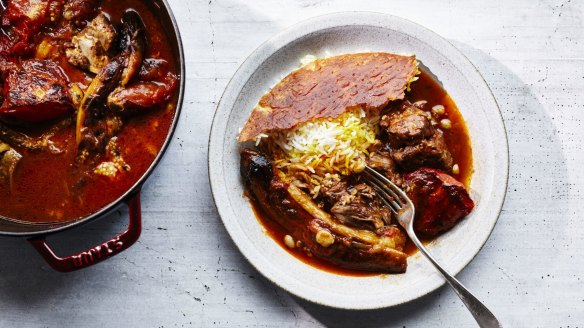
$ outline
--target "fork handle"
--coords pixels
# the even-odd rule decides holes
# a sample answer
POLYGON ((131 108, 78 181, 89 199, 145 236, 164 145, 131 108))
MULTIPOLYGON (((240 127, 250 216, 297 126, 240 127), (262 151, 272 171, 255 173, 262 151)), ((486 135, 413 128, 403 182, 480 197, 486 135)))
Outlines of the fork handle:
POLYGON ((467 289, 453 276, 451 275, 438 264, 435 259, 431 256, 423 245, 418 239, 416 235, 413 231, 407 231, 410 238, 421 252, 434 266, 442 275, 448 283, 454 290, 458 296, 463 302, 475 319, 478 324, 481 328, 501 328, 502 326, 492 312, 467 289))

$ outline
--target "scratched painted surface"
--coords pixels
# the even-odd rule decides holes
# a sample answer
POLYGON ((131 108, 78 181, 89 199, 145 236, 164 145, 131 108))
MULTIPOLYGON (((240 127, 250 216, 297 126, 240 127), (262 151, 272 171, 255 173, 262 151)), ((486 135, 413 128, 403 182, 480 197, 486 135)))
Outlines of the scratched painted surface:
MULTIPOLYGON (((296 1, 170 0, 183 34, 187 60, 187 90, 183 115, 169 152, 143 191, 144 232, 138 244, 107 262, 77 273, 59 274, 51 271, 27 243, 20 239, 0 238, 0 327, 228 327, 311 327, 315 326, 366 327, 474 327, 472 318, 450 290, 445 288, 407 305, 380 311, 352 312, 325 308, 297 299, 271 284, 246 262, 227 235, 214 208, 208 184, 206 151, 208 134, 216 104, 228 80, 250 52, 270 36, 300 20, 324 13, 348 10, 379 11, 401 16, 427 26, 452 41, 479 68, 500 104, 509 136, 511 157, 510 182, 505 206, 494 233, 478 256, 458 277, 489 305, 507 327, 582 327, 584 323, 584 208, 584 153, 582 149, 584 109, 584 1, 508 1, 504 0, 472 1, 328 1, 306 0, 296 1)), ((126 211, 50 239, 59 251, 78 250, 109 239, 125 227, 126 211)))

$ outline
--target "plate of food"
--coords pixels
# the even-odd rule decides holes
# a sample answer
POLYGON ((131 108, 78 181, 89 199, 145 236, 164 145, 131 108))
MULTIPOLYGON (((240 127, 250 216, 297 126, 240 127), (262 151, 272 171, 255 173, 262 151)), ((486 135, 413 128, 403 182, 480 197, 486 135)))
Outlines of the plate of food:
POLYGON ((360 175, 366 166, 373 168, 406 191, 416 206, 415 231, 423 237, 429 250, 448 271, 457 274, 475 257, 487 240, 496 223, 506 192, 508 173, 508 145, 502 117, 492 93, 476 68, 450 43, 430 30, 402 18, 376 13, 349 12, 316 17, 285 30, 256 49, 237 71, 223 94, 214 119, 209 142, 209 170, 211 187, 219 214, 228 232, 244 256, 269 280, 299 297, 328 306, 350 309, 370 309, 394 306, 420 297, 442 286, 444 280, 413 247, 391 212, 360 175))

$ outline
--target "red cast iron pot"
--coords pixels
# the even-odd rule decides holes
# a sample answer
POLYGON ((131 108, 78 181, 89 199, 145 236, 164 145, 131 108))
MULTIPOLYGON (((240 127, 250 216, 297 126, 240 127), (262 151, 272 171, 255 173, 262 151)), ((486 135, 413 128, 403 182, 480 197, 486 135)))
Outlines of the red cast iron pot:
POLYGON ((169 5, 166 0, 149 0, 160 20, 173 49, 175 60, 180 66, 179 75, 179 90, 174 118, 162 147, 160 151, 148 169, 135 184, 120 197, 95 213, 77 220, 60 223, 38 224, 19 222, 0 216, 0 235, 8 236, 25 237, 54 270, 62 272, 69 272, 81 269, 98 263, 118 254, 131 246, 138 240, 141 233, 141 220, 140 191, 143 184, 158 164, 168 147, 173 135, 179 118, 183 100, 185 84, 185 64, 183 48, 178 27, 169 5), (118 235, 114 238, 80 253, 64 257, 57 256, 45 240, 47 236, 93 221, 106 216, 124 204, 129 207, 129 224, 127 230, 118 235))

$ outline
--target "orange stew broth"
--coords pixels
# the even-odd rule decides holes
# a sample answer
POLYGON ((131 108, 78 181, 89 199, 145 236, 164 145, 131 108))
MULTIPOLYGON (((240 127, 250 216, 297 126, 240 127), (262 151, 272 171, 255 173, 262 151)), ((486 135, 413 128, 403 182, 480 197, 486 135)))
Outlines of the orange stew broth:
MULTIPOLYGON (((63 151, 59 155, 46 152, 32 152, 16 147, 15 148, 23 157, 14 173, 12 188, 0 188, 0 215, 12 220, 36 223, 63 222, 78 219, 96 212, 117 199, 130 189, 148 169, 163 145, 175 115, 176 95, 166 104, 149 110, 145 113, 124 120, 123 128, 117 135, 117 144, 126 163, 130 166, 130 170, 120 172, 113 178, 92 174, 97 163, 79 164, 76 158, 75 123, 59 131, 51 140, 63 151)), ((178 75, 171 45, 167 42, 162 25, 156 18, 156 14, 146 1, 136 0, 104 0, 101 7, 102 11, 109 15, 113 24, 118 24, 124 11, 129 8, 135 9, 141 16, 147 28, 148 46, 145 58, 161 58, 169 62, 170 70, 178 75)), ((72 83, 81 82, 88 86, 93 76, 69 64, 63 54, 56 61, 60 64, 72 83)), ((37 38, 55 40, 75 35, 76 31, 55 28, 46 30, 37 38)), ((51 128, 52 123, 41 126, 28 127, 22 131, 32 136, 41 134, 51 128)), ((74 119, 76 114, 73 110, 69 115, 74 119)))
MULTIPOLYGON (((467 128, 463 118, 455 103, 443 88, 427 73, 422 70, 418 80, 411 84, 411 90, 406 93, 406 98, 411 102, 425 100, 429 103, 424 107, 429 109, 436 105, 444 105, 445 113, 440 119, 449 118, 452 123, 452 128, 444 131, 447 144, 454 158, 455 162, 459 165, 460 173, 454 177, 465 185, 468 190, 473 172, 472 161, 472 150, 467 128)), ((300 248, 289 249, 284 243, 284 238, 287 234, 285 229, 275 221, 269 218, 256 202, 250 200, 251 204, 256 217, 264 228, 267 234, 283 248, 302 262, 322 270, 332 273, 351 276, 370 276, 379 274, 368 272, 344 269, 331 264, 313 256, 308 252, 300 248)), ((410 256, 418 250, 408 238, 404 251, 410 256)), ((425 244, 429 243, 432 239, 421 240, 425 244)))

